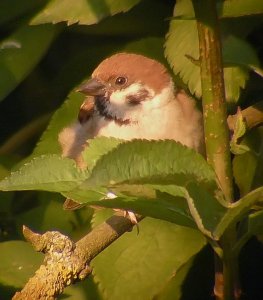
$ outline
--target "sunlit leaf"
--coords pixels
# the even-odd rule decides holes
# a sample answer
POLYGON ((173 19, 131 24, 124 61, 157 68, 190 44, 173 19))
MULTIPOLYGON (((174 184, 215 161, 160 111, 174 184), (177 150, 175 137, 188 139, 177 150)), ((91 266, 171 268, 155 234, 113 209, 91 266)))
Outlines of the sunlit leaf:
POLYGON ((83 152, 82 156, 88 167, 89 171, 91 171, 100 157, 101 157, 116 147, 121 143, 125 141, 123 140, 113 138, 101 137, 96 137, 98 138, 88 140, 88 146, 83 152))
MULTIPOLYGON (((238 0, 230 1, 232 0, 228 0, 224 1, 221 1, 217 3, 217 12, 219 17, 223 18, 236 17, 257 14, 263 14, 263 4, 261 0, 238 0)), ((190 17, 194 17, 194 12, 192 2, 191 0, 179 0, 176 5, 177 5, 178 14, 177 12, 175 16, 182 16, 183 18, 190 17)))
POLYGON ((76 0, 73 2, 70 0, 50 0, 44 9, 41 11, 33 18, 31 23, 35 25, 36 24, 50 23, 67 22, 68 25, 71 25, 75 23, 90 25, 98 22, 102 19, 108 16, 114 15, 114 14, 127 11, 139 2, 141 0, 124 0, 120 1, 110 0, 76 0))
POLYGON ((93 187, 96 186, 116 186, 122 183, 137 184, 162 184, 163 181, 166 184, 174 184, 179 185, 184 182, 193 179, 204 183, 209 189, 216 189, 215 173, 202 156, 191 149, 186 147, 179 143, 171 140, 147 141, 149 140, 133 140, 121 144, 99 160, 93 169, 91 175, 88 180, 82 184, 93 187), (166 153, 165 158, 160 158, 160 153, 166 153))
POLYGON ((263 14, 263 2, 260 0, 236 0, 234 1, 223 1, 223 6, 220 2, 219 9, 219 11, 223 17, 235 17, 248 15, 259 14, 263 14))
MULTIPOLYGON (((175 74, 178 74, 183 81, 188 87, 191 93, 196 95, 198 97, 202 97, 200 74, 200 69, 198 64, 199 54, 199 45, 197 28, 195 20, 171 20, 170 27, 166 40, 165 47, 165 54, 175 74)), ((224 32, 224 26, 222 29, 223 40, 222 38, 224 68, 224 72, 226 93, 227 102, 235 102, 239 99, 240 93, 240 89, 244 88, 252 65, 259 68, 259 62, 256 53, 246 41, 229 34, 229 32, 224 32)), ((175 6, 174 15, 178 16, 186 14, 190 15, 193 14, 192 4, 188 3, 190 1, 179 1, 175 6)))
POLYGON ((6 191, 17 190, 42 190, 60 192, 70 190, 74 188, 82 181, 87 177, 87 172, 82 171, 77 168, 73 160, 65 158, 64 159, 59 156, 55 155, 44 155, 34 159, 20 168, 19 170, 11 173, 9 177, 6 178, 0 182, 0 190, 6 191))
POLYGON ((163 287, 177 272, 186 262, 202 249, 206 242, 204 238, 197 231, 167 223, 166 222, 148 218, 140 222, 139 227, 140 232, 138 235, 135 229, 131 232, 124 235, 93 260, 92 264, 95 280, 99 284, 99 288, 107 299, 123 299, 125 294, 125 299, 152 299, 163 287))
MULTIPOLYGON (((217 187, 215 175, 213 171, 201 155, 190 149, 180 144, 170 140, 161 141, 134 140, 134 141, 122 143, 99 159, 92 171, 90 177, 81 184, 75 190, 64 193, 81 203, 94 204, 107 207, 128 209, 143 215, 146 215, 170 221, 181 225, 193 227, 192 217, 194 218, 200 230, 210 237, 213 237, 213 233, 216 229, 217 225, 226 211, 226 207, 217 200, 216 195, 219 191, 217 187), (107 199, 107 189, 112 191, 118 196, 114 199, 107 199), (201 188, 190 186, 190 181, 199 182, 201 188), (101 195, 97 197, 89 192, 101 191, 101 195), (166 153, 165 160, 160 160, 160 153, 166 153), (190 209, 190 213, 186 202, 183 198, 187 199, 190 209), (170 198, 162 193, 171 194, 170 198), (191 192, 192 187, 195 190, 191 192), (180 160, 176 159, 180 156, 180 160)), ((222 232, 215 232, 216 238, 222 232)))

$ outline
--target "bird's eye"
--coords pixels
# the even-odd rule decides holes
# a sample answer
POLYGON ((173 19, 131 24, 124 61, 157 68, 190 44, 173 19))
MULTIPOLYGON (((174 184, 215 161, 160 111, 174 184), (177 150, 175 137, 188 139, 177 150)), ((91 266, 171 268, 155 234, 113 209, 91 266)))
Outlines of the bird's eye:
POLYGON ((115 84, 118 85, 122 85, 126 84, 128 80, 127 79, 126 77, 120 76, 121 77, 117 77, 115 81, 115 84))

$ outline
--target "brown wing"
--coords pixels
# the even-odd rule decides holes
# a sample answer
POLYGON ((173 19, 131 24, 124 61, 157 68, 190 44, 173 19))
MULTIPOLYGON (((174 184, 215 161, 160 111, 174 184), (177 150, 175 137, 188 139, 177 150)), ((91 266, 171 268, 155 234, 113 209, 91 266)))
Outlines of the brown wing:
POLYGON ((94 111, 94 97, 90 96, 88 96, 82 104, 79 111, 78 118, 79 122, 82 124, 88 121, 92 115, 94 111))
POLYGON ((76 202, 71 199, 66 199, 63 205, 63 209, 66 210, 75 210, 80 208, 84 206, 84 204, 81 204, 76 202))
MULTIPOLYGON (((79 209, 87 205, 88 204, 82 204, 78 203, 71 199, 67 198, 64 202, 63 205, 63 209, 66 210, 74 210, 79 209)), ((97 210, 104 209, 101 207, 93 205, 89 205, 89 207, 90 207, 97 210)))

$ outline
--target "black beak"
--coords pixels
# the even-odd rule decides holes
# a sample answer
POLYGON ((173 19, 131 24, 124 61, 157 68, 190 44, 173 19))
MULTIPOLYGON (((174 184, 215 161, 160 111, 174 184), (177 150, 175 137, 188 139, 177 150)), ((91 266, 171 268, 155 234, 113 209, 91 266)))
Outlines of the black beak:
POLYGON ((81 85, 77 90, 79 92, 83 93, 87 95, 94 96, 102 96, 105 94, 106 90, 106 86, 100 82, 96 79, 92 79, 87 82, 81 85))

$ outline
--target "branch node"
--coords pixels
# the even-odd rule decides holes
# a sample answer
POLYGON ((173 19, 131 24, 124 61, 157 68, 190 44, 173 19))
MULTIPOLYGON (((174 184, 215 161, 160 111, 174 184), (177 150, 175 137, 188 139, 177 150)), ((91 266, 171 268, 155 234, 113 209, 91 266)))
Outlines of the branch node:
POLYGON ((41 252, 44 247, 43 243, 42 242, 41 235, 32 231, 31 229, 24 225, 23 226, 23 230, 22 228, 23 234, 25 238, 33 247, 36 251, 41 252))

